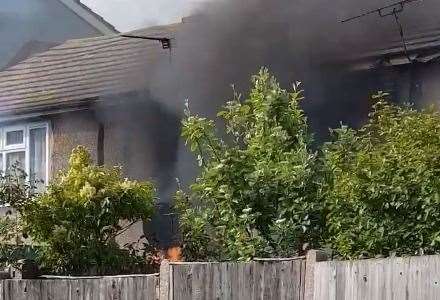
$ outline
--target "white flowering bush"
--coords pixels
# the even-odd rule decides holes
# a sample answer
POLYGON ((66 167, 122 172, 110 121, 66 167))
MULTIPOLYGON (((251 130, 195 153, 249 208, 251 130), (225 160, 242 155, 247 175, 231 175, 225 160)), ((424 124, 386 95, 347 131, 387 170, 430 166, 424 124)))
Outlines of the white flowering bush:
POLYGON ((152 216, 154 208, 154 188, 152 184, 147 182, 140 182, 123 179, 120 168, 110 168, 94 165, 89 154, 85 148, 80 146, 74 149, 70 158, 68 170, 58 175, 45 192, 30 201, 20 209, 24 229, 42 249, 39 253, 39 260, 43 267, 49 272, 57 274, 83 274, 92 273, 99 274, 120 273, 127 272, 135 266, 144 263, 141 257, 119 247, 115 242, 115 238, 122 233, 132 224, 141 220, 147 220, 152 216), (123 219, 127 226, 120 226, 123 219))

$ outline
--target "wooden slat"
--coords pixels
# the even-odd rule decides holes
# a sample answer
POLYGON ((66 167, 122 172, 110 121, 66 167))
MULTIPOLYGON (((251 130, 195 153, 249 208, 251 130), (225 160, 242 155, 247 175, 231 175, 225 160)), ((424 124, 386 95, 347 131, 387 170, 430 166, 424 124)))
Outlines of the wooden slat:
POLYGON ((212 297, 207 299, 222 299, 223 296, 222 291, 222 284, 221 286, 222 281, 221 264, 217 263, 212 265, 213 280, 212 283, 211 288, 213 292, 212 297))
POLYGON ((202 300, 203 298, 204 292, 203 290, 205 286, 205 266, 200 264, 201 265, 197 265, 191 266, 192 278, 192 294, 191 299, 196 300, 202 300))
POLYGON ((173 272, 172 270, 173 278, 173 293, 174 299, 179 300, 188 300, 192 298, 192 266, 188 265, 178 265, 177 267, 173 266, 173 272))
POLYGON ((254 278, 253 274, 254 268, 253 269, 254 264, 252 263, 245 263, 241 264, 238 264, 238 283, 239 281, 238 299, 240 299, 249 300, 254 299, 254 278))
POLYGON ((262 299, 263 295, 263 290, 264 284, 263 286, 264 271, 264 267, 263 263, 259 262, 254 262, 254 272, 253 277, 254 285, 253 289, 254 299, 262 299))

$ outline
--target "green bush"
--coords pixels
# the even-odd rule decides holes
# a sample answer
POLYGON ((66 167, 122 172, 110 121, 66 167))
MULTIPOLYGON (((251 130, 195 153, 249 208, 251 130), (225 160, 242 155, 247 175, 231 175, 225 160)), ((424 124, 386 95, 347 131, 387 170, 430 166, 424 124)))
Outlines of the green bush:
POLYGON ((0 203, 4 208, 8 207, 6 214, 0 217, 0 268, 5 268, 10 266, 19 267, 19 261, 25 259, 35 259, 37 249, 31 245, 26 244, 23 236, 21 224, 13 207, 20 208, 30 201, 34 196, 35 188, 35 184, 26 181, 26 173, 15 164, 6 172, 0 172, 0 203))
POLYGON ((355 130, 344 127, 334 131, 334 140, 323 148, 323 161, 327 176, 325 197, 326 201, 328 238, 329 245, 341 256, 345 258, 372 257, 379 255, 407 255, 440 253, 440 114, 432 110, 418 111, 408 106, 400 107, 386 103, 384 94, 380 94, 366 125, 359 130, 355 130))
POLYGON ((17 219, 15 216, 8 215, 0 217, 0 268, 4 269, 11 266, 19 269, 19 262, 24 259, 29 259, 31 260, 36 258, 36 249, 31 245, 23 243, 23 238, 21 232, 21 228, 17 219))
POLYGON ((176 210, 179 214, 184 243, 183 254, 187 260, 237 260, 245 260, 257 256, 261 257, 276 256, 293 256, 302 251, 303 247, 319 245, 322 225, 320 201, 317 200, 316 167, 316 156, 310 149, 311 138, 308 132, 307 123, 299 104, 302 99, 302 92, 296 84, 292 91, 283 90, 267 70, 262 69, 252 80, 253 87, 247 100, 242 101, 237 93, 219 114, 226 125, 224 139, 219 138, 214 121, 191 115, 187 108, 182 133, 192 151, 196 153, 201 170, 200 175, 187 194, 182 191, 177 192, 176 210))
POLYGON ((82 147, 78 147, 73 152, 70 158, 68 171, 60 174, 48 187, 47 191, 19 206, 24 229, 41 248, 38 259, 46 271, 56 274, 112 274, 128 272, 146 265, 142 258, 126 249, 122 249, 115 243, 115 238, 126 230, 129 225, 141 220, 148 220, 153 214, 154 187, 149 183, 142 183, 123 179, 119 168, 108 169, 104 167, 93 165, 89 153, 82 147), (121 220, 127 221, 128 225, 122 227, 121 220))

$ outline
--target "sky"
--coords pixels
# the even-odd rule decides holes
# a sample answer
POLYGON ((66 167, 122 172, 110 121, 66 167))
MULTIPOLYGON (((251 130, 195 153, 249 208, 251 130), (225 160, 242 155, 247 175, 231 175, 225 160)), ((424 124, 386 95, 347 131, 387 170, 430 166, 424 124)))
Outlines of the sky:
POLYGON ((81 0, 81 2, 106 19, 110 23, 116 27, 120 32, 128 31, 148 26, 166 24, 180 21, 182 17, 188 15, 192 8, 196 6, 198 0, 81 0))

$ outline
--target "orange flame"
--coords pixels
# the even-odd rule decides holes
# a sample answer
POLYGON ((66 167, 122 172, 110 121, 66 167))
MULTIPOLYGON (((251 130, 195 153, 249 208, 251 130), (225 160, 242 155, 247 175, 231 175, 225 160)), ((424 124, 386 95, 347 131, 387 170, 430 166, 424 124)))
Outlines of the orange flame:
POLYGON ((167 248, 166 257, 170 262, 178 262, 182 261, 182 251, 181 247, 177 246, 173 247, 167 248))

